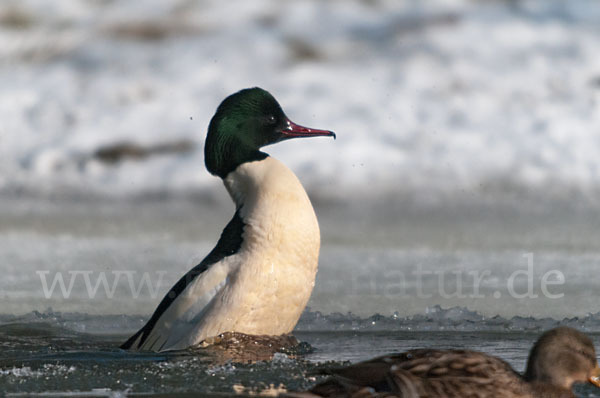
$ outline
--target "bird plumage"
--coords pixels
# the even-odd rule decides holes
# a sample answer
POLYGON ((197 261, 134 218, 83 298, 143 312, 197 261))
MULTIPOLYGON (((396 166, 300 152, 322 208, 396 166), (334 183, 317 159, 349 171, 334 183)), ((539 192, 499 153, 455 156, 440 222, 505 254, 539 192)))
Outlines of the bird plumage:
POLYGON ((221 178, 236 207, 235 215, 225 228, 216 246, 203 261, 187 273, 171 288, 145 326, 122 345, 124 349, 159 351, 182 349, 201 343, 207 338, 227 332, 234 332, 252 335, 280 335, 289 333, 295 326, 311 294, 317 269, 320 244, 320 234, 317 219, 308 196, 297 177, 282 163, 260 151, 260 147, 294 137, 327 135, 334 136, 330 131, 310 129, 291 123, 272 96, 261 88, 241 90, 225 99, 219 107, 209 126, 205 151, 205 162, 208 170, 221 178))
POLYGON ((599 369, 595 357, 595 351, 591 340, 582 333, 570 328, 561 327, 552 330, 542 335, 531 352, 526 373, 522 376, 503 360, 477 351, 420 349, 384 356, 338 369, 330 369, 325 372, 332 377, 307 392, 294 395, 298 397, 385 397, 414 398, 574 398, 571 388, 574 382, 590 382, 598 386, 599 369), (554 362, 548 362, 548 358, 555 358, 554 362), (532 369, 537 369, 537 373, 533 373, 532 369))

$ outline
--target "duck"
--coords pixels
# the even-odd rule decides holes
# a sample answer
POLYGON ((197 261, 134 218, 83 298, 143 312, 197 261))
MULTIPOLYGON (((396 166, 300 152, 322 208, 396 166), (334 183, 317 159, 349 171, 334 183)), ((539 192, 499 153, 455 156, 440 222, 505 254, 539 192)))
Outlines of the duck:
POLYGON ((525 373, 521 375, 503 360, 478 351, 443 349, 418 349, 379 357, 345 367, 325 370, 331 377, 306 392, 289 394, 288 397, 390 397, 413 398, 566 398, 576 397, 572 391, 573 384, 578 382, 589 383, 600 388, 600 372, 593 343, 587 335, 575 329, 567 327, 558 327, 543 333, 534 345, 530 352, 525 373))
POLYGON ((267 90, 257 87, 242 89, 230 95, 221 102, 209 123, 204 150, 206 170, 213 175, 221 178, 228 193, 235 205, 235 213, 223 230, 216 245, 201 262, 190 270, 169 290, 145 325, 121 345, 122 349, 138 351, 163 351, 180 350, 203 344, 212 337, 231 332, 249 335, 278 336, 291 333, 308 301, 315 283, 320 247, 320 233, 318 221, 308 195, 296 175, 281 162, 260 149, 266 146, 290 139, 323 136, 337 138, 333 131, 304 127, 293 122, 288 118, 275 98, 267 90))

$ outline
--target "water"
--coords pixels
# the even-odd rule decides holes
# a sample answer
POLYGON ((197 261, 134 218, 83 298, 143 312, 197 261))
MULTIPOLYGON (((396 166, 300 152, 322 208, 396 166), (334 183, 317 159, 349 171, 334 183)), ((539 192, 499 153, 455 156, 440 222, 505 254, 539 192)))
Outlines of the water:
MULTIPOLYGON (((537 337, 537 333, 523 332, 442 332, 438 331, 426 332, 367 332, 345 331, 297 332, 296 336, 301 340, 310 343, 314 352, 294 358, 278 353, 272 361, 249 364, 229 363, 213 364, 202 353, 132 354, 116 348, 126 335, 113 336, 74 333, 48 324, 15 324, 0 326, 0 344, 3 350, 0 362, 0 388, 9 396, 30 393, 26 396, 70 395, 75 396, 120 396, 119 392, 175 397, 185 393, 230 394, 234 391, 242 391, 246 393, 285 388, 292 390, 306 389, 323 378, 314 374, 322 367, 337 366, 387 353, 426 346, 432 348, 467 348, 480 350, 505 359, 518 370, 523 370, 529 349, 537 337)), ((579 385, 576 390, 580 397, 600 397, 599 391, 579 385)), ((600 335, 592 334, 595 343, 600 342, 600 335)))
MULTIPOLYGON (((418 207, 405 203, 382 204, 375 208, 347 201, 334 204, 315 200, 323 241, 317 282, 309 305, 313 311, 351 313, 364 317, 375 314, 407 316, 425 313, 431 306, 464 307, 488 317, 497 315, 560 319, 597 313, 600 292, 595 287, 600 281, 596 271, 600 245, 597 213, 564 206, 558 214, 553 206, 547 209, 528 208, 528 204, 502 209, 495 204, 482 208, 422 205, 418 207)), ((5 276, 0 280, 1 314, 18 314, 48 310, 97 314, 150 314, 167 291, 184 273, 202 260, 215 243, 221 230, 231 216, 233 206, 221 187, 221 203, 204 199, 112 200, 5 200, 0 207, 0 255, 5 276)))
MULTIPOLYGON (((307 310, 296 328, 295 335, 314 349, 295 358, 280 354, 272 361, 252 364, 216 363, 211 355, 199 351, 163 354, 132 354, 116 348, 142 325, 172 283, 210 249, 230 214, 230 204, 202 199, 168 199, 149 201, 105 200, 5 200, 0 207, 0 254, 6 271, 0 283, 3 297, 0 314, 0 390, 13 394, 86 394, 90 396, 117 396, 124 392, 175 396, 186 393, 223 394, 281 388, 295 390, 308 388, 319 380, 313 373, 322 366, 334 366, 392 352, 421 347, 477 349, 505 359, 522 371, 530 346, 541 332, 560 324, 572 326, 591 334, 597 344, 600 339, 600 318, 594 269, 599 250, 592 217, 569 217, 577 212, 563 212, 559 223, 553 224, 548 213, 523 212, 519 217, 498 217, 498 206, 482 213, 452 208, 379 207, 380 211, 397 218, 386 222, 384 215, 367 207, 365 216, 348 201, 342 211, 329 203, 315 201, 324 237, 318 280, 307 310), (528 252, 534 255, 532 280, 537 298, 514 298, 509 294, 507 282, 514 270, 528 271, 528 252), (544 273, 560 270, 566 281, 548 287, 549 292, 561 298, 546 297, 539 286, 544 273), (493 273, 478 287, 478 298, 468 274, 456 274, 457 270, 493 273), (64 295, 59 285, 46 297, 42 275, 49 286, 56 275, 64 275, 65 290, 73 283, 69 294, 64 295), (420 264, 423 271, 432 271, 419 282, 414 272, 420 264), (462 281, 462 295, 455 294, 458 275, 462 281), (448 275, 442 291, 439 287, 439 275, 448 275), (152 289, 142 283, 144 272, 152 289), (98 281, 105 274, 107 284, 98 281), (98 287, 92 296, 89 287, 98 287)), ((527 292, 527 277, 513 287, 519 295, 527 292)), ((579 396, 600 396, 596 391, 581 387, 579 396)))

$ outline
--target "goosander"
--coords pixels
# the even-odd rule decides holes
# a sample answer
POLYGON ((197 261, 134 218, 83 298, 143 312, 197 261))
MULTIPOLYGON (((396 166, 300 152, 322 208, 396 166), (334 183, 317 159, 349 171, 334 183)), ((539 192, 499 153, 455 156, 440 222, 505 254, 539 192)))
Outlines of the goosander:
POLYGON ((204 150, 206 168, 212 174, 221 178, 236 207, 234 216, 224 229, 214 249, 171 288, 146 324, 122 345, 122 349, 153 351, 162 351, 184 349, 226 332, 236 332, 251 335, 283 335, 292 331, 307 303, 314 285, 320 248, 320 234, 318 222, 309 198, 295 174, 282 163, 259 149, 265 146, 296 137, 335 136, 332 131, 307 128, 292 122, 272 95, 260 87, 240 90, 223 100, 210 122, 204 150))
POLYGON ((462 398, 467 397, 490 398, 576 398, 571 389, 574 382, 588 382, 600 388, 600 373, 593 344, 588 336, 572 328, 558 327, 543 334, 534 345, 530 353, 525 374, 522 376, 503 360, 480 352, 465 350, 447 350, 419 349, 380 357, 343 368, 325 371, 333 377, 304 393, 292 393, 287 396, 296 398, 335 397, 361 397, 382 396, 410 398, 462 398))

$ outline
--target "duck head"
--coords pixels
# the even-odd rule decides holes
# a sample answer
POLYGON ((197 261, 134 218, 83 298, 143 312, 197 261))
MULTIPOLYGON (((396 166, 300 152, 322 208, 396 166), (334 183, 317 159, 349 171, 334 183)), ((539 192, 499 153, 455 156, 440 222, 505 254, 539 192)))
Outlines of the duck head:
POLYGON ((247 162, 264 159, 267 155, 260 151, 262 147, 292 138, 320 136, 331 136, 335 138, 335 134, 331 131, 308 128, 293 123, 285 114, 279 104, 270 93, 260 88, 256 87, 241 90, 229 96, 222 101, 210 122, 205 145, 205 164, 210 173, 223 178, 241 164, 247 162))
POLYGON ((531 350, 524 379, 531 382, 538 382, 550 384, 567 390, 571 389, 573 384, 577 382, 588 382, 600 388, 600 369, 597 362, 595 349, 593 343, 589 337, 574 329, 566 327, 559 327, 546 332, 540 337, 531 350))

